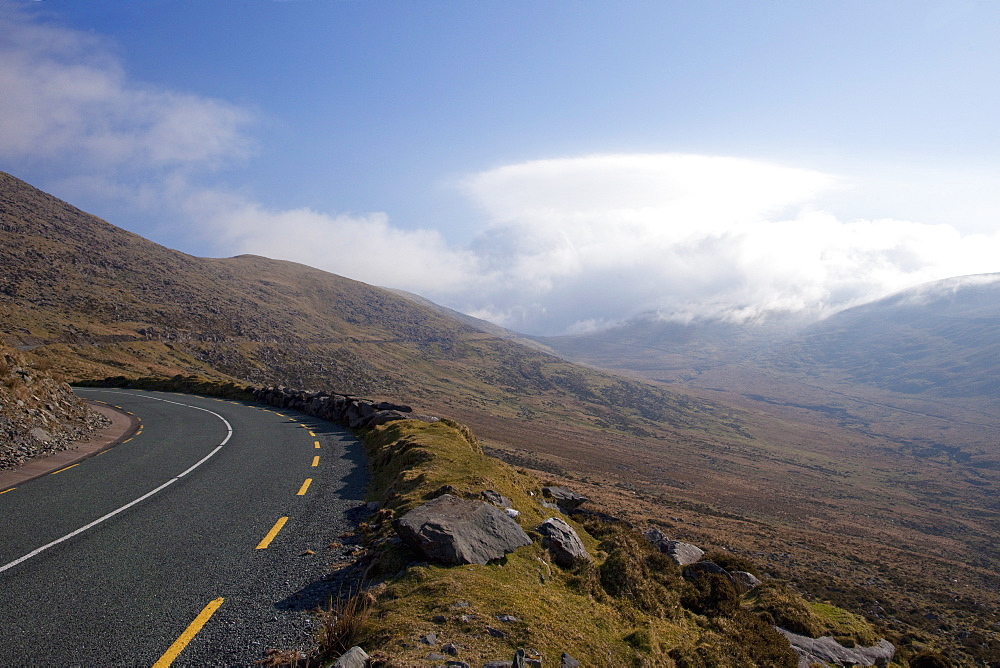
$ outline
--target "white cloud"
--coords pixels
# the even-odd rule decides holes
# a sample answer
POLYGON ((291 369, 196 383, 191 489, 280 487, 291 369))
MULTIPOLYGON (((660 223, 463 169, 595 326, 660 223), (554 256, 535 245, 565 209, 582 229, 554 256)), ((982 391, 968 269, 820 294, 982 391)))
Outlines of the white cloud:
POLYGON ((251 200, 231 193, 203 191, 189 194, 184 207, 187 216, 201 222, 205 234, 211 237, 214 244, 228 254, 253 254, 296 261, 372 284, 401 288, 418 293, 463 293, 474 290, 477 282, 484 278, 476 269, 474 256, 467 251, 450 249, 439 233, 433 230, 404 230, 391 226, 383 212, 360 215, 331 215, 307 209, 270 210, 251 200))
POLYGON ((250 112, 226 102, 131 82, 109 45, 96 36, 35 20, 8 4, 0 6, 0 157, 35 163, 44 162, 50 170, 58 169, 59 160, 65 162, 64 172, 125 169, 132 173, 144 169, 174 169, 211 166, 248 155, 251 146, 245 129, 252 119, 250 112))
POLYGON ((917 284, 960 274, 1000 271, 1000 235, 962 235, 954 227, 891 219, 843 221, 811 207, 814 201, 843 185, 842 180, 817 172, 740 159, 677 154, 613 155, 537 161, 502 167, 472 176, 464 184, 465 192, 484 210, 490 224, 472 245, 483 264, 496 273, 493 291, 461 302, 500 317, 505 325, 532 332, 587 331, 649 310, 671 319, 720 318, 743 320, 779 312, 803 312, 818 316, 917 284))

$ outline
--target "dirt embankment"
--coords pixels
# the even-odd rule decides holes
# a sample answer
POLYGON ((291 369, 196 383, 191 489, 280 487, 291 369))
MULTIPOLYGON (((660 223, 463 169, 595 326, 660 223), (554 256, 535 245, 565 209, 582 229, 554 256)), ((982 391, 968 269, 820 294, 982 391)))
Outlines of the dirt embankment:
POLYGON ((0 344, 0 470, 12 469, 31 459, 47 456, 70 447, 72 443, 88 436, 96 430, 108 426, 108 418, 92 410, 73 393, 69 385, 54 378, 43 370, 31 368, 15 349, 0 344))

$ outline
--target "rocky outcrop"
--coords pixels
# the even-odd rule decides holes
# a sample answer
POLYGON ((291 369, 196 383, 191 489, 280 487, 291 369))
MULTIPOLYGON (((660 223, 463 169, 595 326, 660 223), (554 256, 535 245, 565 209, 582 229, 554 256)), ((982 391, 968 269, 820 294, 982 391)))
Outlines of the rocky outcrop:
POLYGON ((22 356, 12 348, 0 345, 0 470, 15 468, 29 460, 71 448, 74 442, 89 437, 94 431, 108 426, 110 422, 106 417, 92 410, 73 393, 69 385, 57 381, 47 374, 30 367, 22 356))
POLYGON ((537 529, 545 538, 545 545, 548 549, 553 560, 556 564, 566 568, 571 567, 579 561, 591 561, 590 556, 578 535, 572 527, 562 519, 553 517, 544 521, 537 529))
POLYGON ((807 668, 813 664, 844 666, 886 666, 894 659, 895 647, 885 639, 881 639, 876 645, 868 647, 845 647, 831 637, 811 638, 793 633, 780 627, 776 627, 789 641, 793 649, 799 656, 799 668, 807 668))
POLYGON ((501 510, 484 502, 461 499, 449 494, 445 494, 416 508, 393 522, 396 532, 405 543, 422 553, 429 560, 446 564, 476 564, 483 565, 532 542, 517 523, 501 510))
POLYGON ((396 420, 417 419, 429 422, 438 421, 437 417, 414 414, 410 406, 382 401, 375 402, 348 395, 333 394, 326 392, 309 392, 279 386, 262 388, 247 388, 255 400, 278 408, 295 410, 354 429, 372 427, 396 420))
POLYGON ((565 487, 555 486, 542 487, 543 496, 552 500, 557 505, 559 509, 568 514, 571 513, 588 500, 587 498, 565 487))
POLYGON ((687 543, 670 539, 657 529, 650 529, 643 533, 647 539, 660 551, 670 556, 673 561, 682 567, 696 562, 702 558, 704 551, 694 545, 687 543))

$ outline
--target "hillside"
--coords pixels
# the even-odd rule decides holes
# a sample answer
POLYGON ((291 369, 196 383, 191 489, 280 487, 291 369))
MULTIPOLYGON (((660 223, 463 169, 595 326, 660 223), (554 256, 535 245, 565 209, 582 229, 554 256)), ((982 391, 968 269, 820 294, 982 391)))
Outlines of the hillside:
MULTIPOLYGON (((540 470, 547 480, 567 483, 639 526, 655 525, 672 537, 754 558, 769 576, 797 581, 817 601, 828 600, 867 614, 904 652, 924 647, 946 647, 966 659, 996 656, 1000 643, 992 629, 1000 605, 999 509, 981 503, 982 498, 1000 498, 1000 485, 990 468, 972 474, 952 468, 950 458, 919 458, 871 429, 859 432, 849 420, 813 421, 814 412, 748 398, 737 392, 636 381, 571 363, 432 304, 293 263, 248 256, 224 259, 195 258, 160 246, 89 215, 10 176, 0 174, 0 339, 67 379, 186 374, 264 385, 279 384, 403 400, 424 412, 442 414, 471 426, 486 449, 519 466, 540 470), (945 491, 955 500, 946 519, 941 516, 935 497, 945 491)), ((732 367, 714 366, 733 377, 732 367)))

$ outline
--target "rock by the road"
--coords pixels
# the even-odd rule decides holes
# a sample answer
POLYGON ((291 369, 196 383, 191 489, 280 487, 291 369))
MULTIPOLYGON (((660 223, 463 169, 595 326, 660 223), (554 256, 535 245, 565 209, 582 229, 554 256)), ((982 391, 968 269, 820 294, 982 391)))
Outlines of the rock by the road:
POLYGON ((516 522, 499 509, 483 502, 460 499, 450 494, 443 494, 437 498, 412 510, 393 522, 395 530, 404 542, 421 553, 429 560, 450 565, 467 564, 484 565, 493 560, 501 558, 516 549, 530 544, 531 540, 516 522))
POLYGON ((333 668, 366 668, 369 660, 369 656, 360 646, 354 646, 348 650, 345 654, 341 655, 333 664, 333 668))

